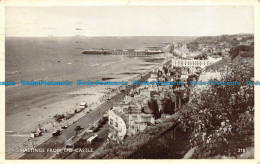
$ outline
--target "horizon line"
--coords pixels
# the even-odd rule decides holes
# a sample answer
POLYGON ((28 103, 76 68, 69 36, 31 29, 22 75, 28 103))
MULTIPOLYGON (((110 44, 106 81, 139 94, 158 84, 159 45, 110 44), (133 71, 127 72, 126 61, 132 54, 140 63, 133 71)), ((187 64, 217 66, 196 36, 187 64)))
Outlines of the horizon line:
POLYGON ((19 38, 17 37, 22 37, 33 38, 31 37, 38 38, 51 37, 55 38, 60 37, 209 37, 216 36, 233 35, 254 35, 254 33, 235 33, 233 34, 227 34, 211 35, 122 35, 118 36, 114 35, 110 35, 100 36, 102 35, 90 36, 79 35, 69 36, 5 36, 5 38, 11 37, 15 38, 13 37, 19 38))

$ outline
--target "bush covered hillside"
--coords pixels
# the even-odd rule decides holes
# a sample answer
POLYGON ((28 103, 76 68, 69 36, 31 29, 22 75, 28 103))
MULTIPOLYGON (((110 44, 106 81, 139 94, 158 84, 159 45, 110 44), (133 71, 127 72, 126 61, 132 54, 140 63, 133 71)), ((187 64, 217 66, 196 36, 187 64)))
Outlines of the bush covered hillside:
MULTIPOLYGON (((224 72, 221 62, 218 65, 217 70, 215 65, 214 67, 214 71, 222 71, 222 81, 237 81, 241 83, 240 85, 232 86, 226 86, 222 85, 218 86, 212 86, 207 90, 198 93, 192 92, 193 96, 198 97, 189 102, 187 107, 181 110, 181 122, 184 129, 190 133, 190 141, 191 147, 197 147, 192 157, 195 158, 215 158, 225 156, 237 158, 241 153, 246 152, 247 148, 254 146, 254 86, 246 85, 246 80, 253 80, 254 76, 254 71, 253 58, 248 58, 251 60, 243 60, 245 59, 240 57, 235 60, 230 60, 224 72)), ((210 68, 206 69, 210 71, 210 68)))
POLYGON ((254 47, 254 35, 250 34, 240 34, 236 35, 225 35, 217 36, 199 37, 194 40, 187 42, 188 55, 194 53, 192 52, 196 52, 201 55, 212 56, 216 57, 221 56, 225 56, 230 55, 234 57, 235 57, 239 54, 237 52, 241 51, 241 55, 245 57, 250 57, 249 55, 255 53, 245 53, 242 51, 248 51, 249 49, 253 51, 254 47))
POLYGON ((242 57, 254 57, 254 45, 241 45, 231 48, 231 50, 229 52, 231 58, 233 59, 237 57, 239 54, 242 57))

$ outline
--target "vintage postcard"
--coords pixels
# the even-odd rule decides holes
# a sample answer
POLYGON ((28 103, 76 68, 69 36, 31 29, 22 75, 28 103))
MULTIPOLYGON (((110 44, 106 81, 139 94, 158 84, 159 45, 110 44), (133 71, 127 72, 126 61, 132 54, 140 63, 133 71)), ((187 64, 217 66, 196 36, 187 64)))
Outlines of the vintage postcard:
POLYGON ((257 163, 257 122, 256 105, 258 98, 256 93, 260 84, 257 67, 257 38, 259 34, 256 28, 259 14, 257 1, 236 3, 179 4, 155 5, 147 3, 127 3, 107 5, 69 5, 45 5, 44 2, 18 5, 5 1, 2 8, 4 15, 4 52, 1 58, 2 79, 0 80, 1 94, 1 113, 4 123, 1 155, 5 161, 37 160, 97 159, 165 159, 170 160, 183 159, 184 161, 194 159, 248 159, 253 163, 257 163))

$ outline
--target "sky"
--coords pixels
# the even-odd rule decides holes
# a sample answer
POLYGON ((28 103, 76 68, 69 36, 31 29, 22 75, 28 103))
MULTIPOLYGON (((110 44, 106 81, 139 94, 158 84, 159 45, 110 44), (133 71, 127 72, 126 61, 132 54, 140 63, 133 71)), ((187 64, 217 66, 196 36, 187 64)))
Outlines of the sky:
POLYGON ((5 30, 7 37, 35 37, 58 36, 73 36, 77 35, 86 36, 206 36, 227 34, 248 33, 254 33, 254 10, 253 6, 157 6, 132 6, 128 7, 112 6, 103 7, 91 6, 86 7, 6 7, 5 30))

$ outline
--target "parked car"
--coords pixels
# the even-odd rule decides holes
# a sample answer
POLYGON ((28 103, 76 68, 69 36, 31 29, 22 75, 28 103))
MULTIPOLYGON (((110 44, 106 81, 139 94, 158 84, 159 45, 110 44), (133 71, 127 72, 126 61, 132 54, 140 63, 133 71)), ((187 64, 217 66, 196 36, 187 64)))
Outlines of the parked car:
POLYGON ((57 130, 51 134, 54 136, 59 136, 61 133, 61 131, 59 130, 57 130))
POLYGON ((90 128, 90 130, 89 128, 87 132, 92 133, 93 133, 93 129, 90 128))
POLYGON ((67 127, 69 126, 65 125, 60 128, 64 129, 69 128, 67 127))
POLYGON ((89 132, 91 133, 96 132, 99 130, 99 127, 94 124, 93 124, 88 131, 89 132))
POLYGON ((82 128, 80 126, 76 126, 75 131, 80 131, 82 128))

